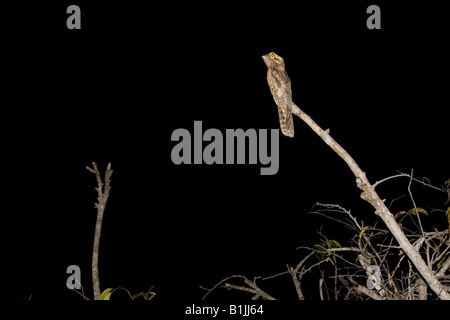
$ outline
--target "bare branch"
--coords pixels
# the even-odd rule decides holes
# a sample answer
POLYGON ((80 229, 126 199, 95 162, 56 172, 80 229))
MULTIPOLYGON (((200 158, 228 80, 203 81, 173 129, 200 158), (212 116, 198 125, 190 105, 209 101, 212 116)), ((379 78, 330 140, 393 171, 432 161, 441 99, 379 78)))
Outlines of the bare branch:
POLYGON ((200 288, 206 290, 207 292, 202 298, 203 301, 209 294, 223 283, 233 278, 241 278, 246 279, 246 277, 241 275, 232 275, 222 280, 215 285, 210 289, 200 286, 200 288))
POLYGON ((388 177, 374 183, 373 187, 375 188, 375 187, 384 182, 391 179, 401 177, 410 177, 410 175, 402 173, 400 174, 388 177))
POLYGON ((362 191, 361 198, 371 204, 375 210, 375 214, 380 217, 399 244, 402 249, 415 266, 430 287, 437 295, 441 300, 450 300, 450 295, 445 289, 429 266, 424 261, 419 253, 413 247, 395 220, 393 215, 386 206, 375 190, 375 186, 371 185, 365 173, 348 153, 345 149, 340 146, 329 134, 329 130, 325 131, 297 106, 293 102, 292 112, 303 120, 326 144, 342 158, 356 177, 356 185, 362 191))
POLYGON ((277 274, 265 277, 264 276, 261 280, 263 281, 274 278, 284 275, 290 272, 286 271, 285 271, 283 272, 277 273, 277 274))
POLYGON ((93 249, 92 260, 92 274, 94 295, 94 299, 98 300, 101 294, 99 278, 98 264, 99 250, 99 246, 101 233, 101 229, 105 207, 109 196, 110 186, 110 178, 112 174, 111 163, 108 164, 106 169, 105 176, 105 183, 103 184, 100 173, 95 162, 92 163, 93 168, 86 167, 89 172, 95 174, 97 182, 97 187, 96 189, 98 194, 97 203, 94 205, 97 209, 97 219, 95 229, 93 249), (102 188, 104 184, 105 188, 102 188))
POLYGON ((311 252, 303 259, 299 262, 294 270, 297 273, 300 269, 305 263, 314 253, 313 251, 311 252))
POLYGON ((78 294, 83 297, 84 300, 91 300, 87 297, 86 296, 84 292, 84 289, 81 283, 76 279, 74 279, 76 283, 78 283, 81 289, 81 294, 77 289, 73 288, 70 290, 72 290, 78 294))
POLYGON ((424 241, 425 239, 424 231, 423 229, 420 216, 418 210, 413 196, 411 190, 411 185, 413 177, 413 169, 411 169, 410 182, 409 180, 408 188, 408 192, 410 196, 410 198, 413 204, 419 224, 420 230, 422 234, 424 241))
POLYGON ((321 272, 321 278, 319 280, 319 292, 320 300, 324 300, 323 290, 324 278, 324 274, 325 273, 321 272))
POLYGON ((240 278, 244 279, 244 283, 249 287, 235 285, 226 283, 222 286, 228 289, 233 289, 248 292, 254 294, 251 300, 256 300, 260 297, 266 300, 277 300, 257 286, 255 281, 250 280, 244 276, 240 275, 233 275, 222 280, 210 289, 206 288, 200 286, 200 288, 206 290, 207 292, 202 299, 203 300, 214 290, 225 282, 231 279, 236 278, 240 278))
POLYGON ((358 285, 357 290, 358 291, 362 293, 375 300, 383 300, 383 298, 375 292, 371 290, 364 286, 360 285, 358 285))
POLYGON ((254 288, 250 288, 242 286, 233 285, 228 283, 225 283, 224 287, 228 289, 233 289, 248 292, 254 294, 254 297, 252 297, 252 300, 256 300, 260 297, 261 297, 266 300, 277 300, 256 286, 256 284, 252 283, 255 287, 254 288))
POLYGON ((422 278, 419 278, 418 281, 417 285, 418 295, 418 300, 427 300, 427 288, 426 284, 422 278))
POLYGON ((288 265, 287 264, 287 269, 293 280, 294 284, 299 300, 305 300, 304 296, 301 289, 300 281, 298 277, 297 273, 293 268, 288 265))
POLYGON ((436 275, 439 279, 444 277, 445 273, 450 269, 450 256, 447 256, 447 257, 446 261, 442 264, 440 269, 439 270, 436 275))
MULTIPOLYGON (((335 211, 340 213, 344 213, 348 215, 355 225, 358 231, 360 231, 362 227, 358 222, 356 218, 352 215, 350 210, 344 208, 339 205, 335 204, 325 204, 318 202, 314 205, 317 206, 321 206, 327 209, 327 211, 331 212, 335 211)), ((349 224, 337 219, 331 217, 326 215, 322 215, 329 219, 334 220, 347 226, 351 229, 355 228, 349 224)))
POLYGON ((247 279, 245 279, 244 282, 254 290, 254 292, 255 296, 251 299, 253 300, 257 300, 260 296, 261 297, 266 300, 276 300, 276 299, 265 292, 257 286, 255 281, 251 281, 247 279))

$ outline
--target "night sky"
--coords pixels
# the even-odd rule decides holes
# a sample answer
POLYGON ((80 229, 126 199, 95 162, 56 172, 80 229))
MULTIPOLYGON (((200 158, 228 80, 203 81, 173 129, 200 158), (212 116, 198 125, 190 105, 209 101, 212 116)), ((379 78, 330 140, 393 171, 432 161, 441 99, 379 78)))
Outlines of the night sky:
MULTIPOLYGON (((350 236, 309 213, 316 202, 339 203, 364 221, 375 221, 371 207, 360 198, 353 175, 345 163, 298 117, 294 118, 295 138, 279 137, 279 172, 271 176, 260 176, 261 164, 221 165, 176 165, 171 161, 172 131, 182 127, 193 133, 194 121, 202 121, 203 131, 214 127, 225 134, 225 129, 279 129, 278 113, 266 81, 266 67, 260 56, 273 51, 283 57, 292 83, 293 101, 325 129, 353 156, 372 182, 400 172, 410 173, 413 167, 415 178, 425 177, 439 187, 449 178, 448 154, 448 29, 443 10, 437 7, 394 6, 381 2, 381 30, 367 30, 365 10, 370 3, 299 5, 289 7, 280 2, 243 8, 236 3, 202 5, 189 3, 158 6, 106 2, 97 6, 80 1, 82 30, 66 29, 66 3, 11 7, 5 36, 7 85, 3 84, 3 169, 4 251, 9 298, 20 299, 79 301, 81 297, 65 288, 67 266, 80 265, 85 294, 92 299, 91 260, 96 213, 96 178, 84 168, 95 160, 103 176, 108 161, 113 164, 112 187, 104 216, 99 263, 101 288, 126 287, 133 293, 153 288, 159 301, 199 301, 205 292, 199 286, 211 287, 228 275, 266 276, 287 270, 286 264, 296 264, 302 256, 295 248, 320 242, 319 230, 346 245, 350 236)), ((287 277, 266 284, 267 291, 280 299, 296 300, 295 289, 287 277)), ((380 196, 389 200, 407 194, 408 178, 389 182, 379 189, 380 196)), ((445 197, 430 196, 418 185, 414 188, 421 206, 444 206, 445 197)), ((229 299, 234 293, 221 289, 211 295, 211 299, 229 299)), ((410 210, 411 202, 406 196, 392 210, 410 210)), ((305 289, 306 298, 313 298, 313 290, 305 289)))

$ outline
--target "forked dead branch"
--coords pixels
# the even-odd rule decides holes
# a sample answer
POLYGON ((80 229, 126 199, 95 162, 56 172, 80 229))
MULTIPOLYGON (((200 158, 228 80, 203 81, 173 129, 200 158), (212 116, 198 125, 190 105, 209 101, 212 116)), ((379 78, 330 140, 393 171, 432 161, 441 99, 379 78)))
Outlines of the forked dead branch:
POLYGON ((100 298, 101 293, 100 286, 98 265, 99 249, 100 240, 103 217, 104 212, 109 195, 110 187, 110 179, 113 171, 111 169, 111 163, 108 163, 105 173, 105 181, 103 184, 100 173, 95 162, 92 162, 92 168, 87 166, 86 169, 92 173, 95 174, 97 182, 97 187, 96 189, 98 194, 97 203, 94 205, 97 209, 97 217, 95 229, 93 249, 92 260, 92 275, 93 283, 94 299, 97 300, 100 298))

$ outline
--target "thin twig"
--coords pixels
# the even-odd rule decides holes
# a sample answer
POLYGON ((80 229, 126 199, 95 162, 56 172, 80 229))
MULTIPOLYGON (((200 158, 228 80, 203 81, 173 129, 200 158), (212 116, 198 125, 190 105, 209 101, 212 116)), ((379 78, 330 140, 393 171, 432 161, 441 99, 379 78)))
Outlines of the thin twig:
POLYGON ((394 178, 403 177, 411 177, 407 174, 402 173, 400 174, 388 177, 374 183, 373 186, 374 188, 380 184, 386 181, 394 178))
POLYGON ((207 292, 202 298, 203 301, 209 294, 223 283, 233 278, 241 278, 246 279, 246 277, 241 275, 233 275, 228 277, 224 279, 223 279, 215 285, 210 289, 200 286, 200 288, 206 290, 207 292))
POLYGON ((76 279, 73 280, 77 281, 75 282, 79 284, 81 289, 81 293, 77 291, 78 290, 74 288, 70 289, 72 290, 78 294, 83 297, 84 300, 91 300, 84 294, 84 290, 83 287, 80 282, 76 279))
POLYGON ((413 177, 413 169, 411 169, 410 179, 409 181, 408 188, 408 192, 410 196, 411 201, 412 201, 417 218, 418 218, 420 230, 425 241, 425 236, 421 221, 421 220, 416 204, 413 196, 411 190, 411 185, 413 177))
POLYGON ((284 272, 277 273, 277 274, 261 278, 262 282, 263 281, 274 278, 290 273, 288 271, 284 271, 284 272))

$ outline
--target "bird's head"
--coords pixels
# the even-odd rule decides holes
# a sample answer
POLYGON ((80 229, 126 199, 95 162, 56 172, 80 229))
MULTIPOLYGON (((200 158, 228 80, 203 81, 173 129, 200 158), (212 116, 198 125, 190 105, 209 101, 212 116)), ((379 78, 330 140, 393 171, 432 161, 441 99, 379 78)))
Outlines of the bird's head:
POLYGON ((273 52, 270 53, 263 56, 262 57, 264 61, 268 68, 274 68, 283 69, 285 68, 284 59, 280 56, 273 52))

